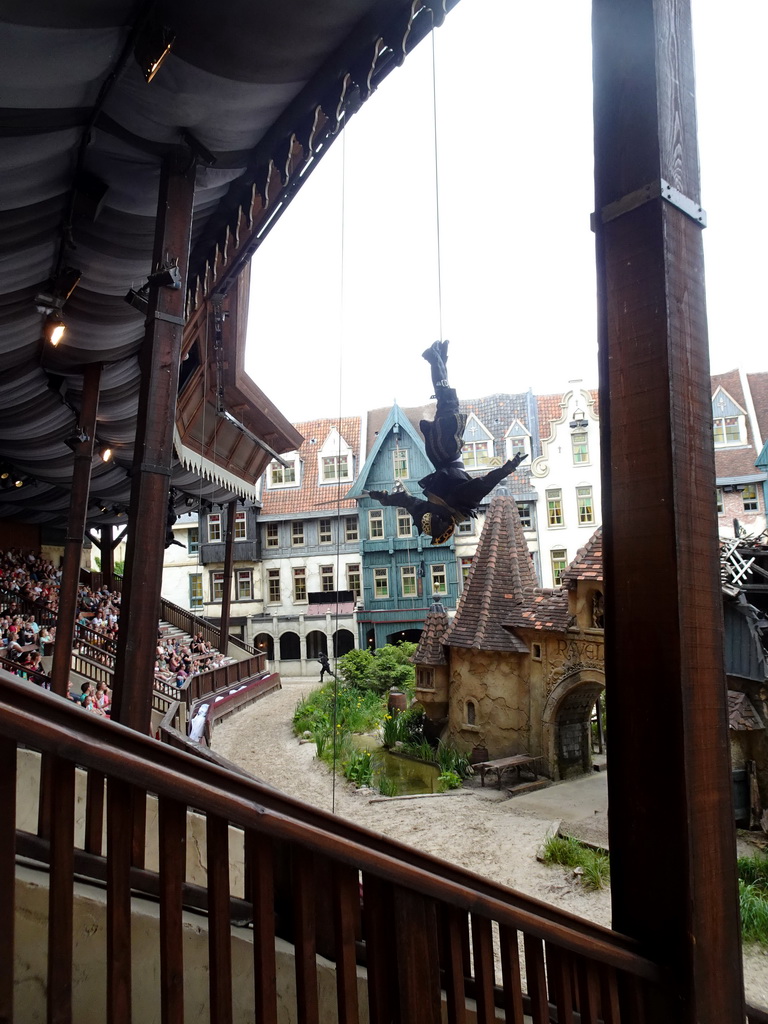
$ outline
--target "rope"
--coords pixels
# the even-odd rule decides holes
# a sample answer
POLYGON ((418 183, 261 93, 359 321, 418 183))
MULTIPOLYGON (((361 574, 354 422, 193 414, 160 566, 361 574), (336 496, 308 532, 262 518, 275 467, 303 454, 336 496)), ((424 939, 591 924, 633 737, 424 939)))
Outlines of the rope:
POLYGON ((442 285, 440 211, 438 143, 437 108, 436 67, 435 50, 435 30, 433 26, 431 33, 432 75, 433 121, 434 145, 435 202, 436 232, 436 243, 437 251, 436 255, 437 275, 439 338, 443 341, 443 318, 442 285))

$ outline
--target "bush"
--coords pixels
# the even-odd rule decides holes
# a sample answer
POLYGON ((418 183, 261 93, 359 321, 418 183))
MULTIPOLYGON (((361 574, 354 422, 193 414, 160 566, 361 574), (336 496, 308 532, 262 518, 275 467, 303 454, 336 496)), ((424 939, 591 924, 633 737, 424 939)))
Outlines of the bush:
POLYGON ((400 723, 401 715, 392 715, 388 713, 384 718, 382 728, 382 741, 384 746, 389 749, 397 743, 401 741, 401 732, 400 723))
POLYGON ((569 867, 581 869, 582 884, 589 889, 602 889, 609 883, 610 863, 608 855, 604 852, 586 847, 571 837, 553 836, 544 843, 544 862, 551 864, 559 864, 569 867))
POLYGON ((334 724, 342 726, 341 732, 365 732, 374 730, 380 722, 384 707, 382 698, 371 691, 359 690, 346 685, 338 685, 332 681, 309 694, 298 702, 293 718, 293 730, 298 736, 307 731, 314 734, 317 729, 327 728, 331 730, 334 724))
POLYGON ((381 775, 378 779, 378 785, 381 795, 390 797, 397 796, 399 792, 397 780, 387 775, 381 775))
POLYGON ((343 761, 343 770, 345 777, 354 783, 358 788, 372 785, 373 777, 373 762, 371 753, 368 751, 356 751, 343 761))
POLYGON ((474 774, 472 766, 467 755, 461 753, 453 747, 440 741, 435 754, 436 759, 442 771, 447 772, 452 772, 458 775, 461 780, 467 779, 474 774))
POLYGON ((442 792, 461 787, 462 781, 458 774, 452 771, 441 771, 438 777, 438 791, 442 792))

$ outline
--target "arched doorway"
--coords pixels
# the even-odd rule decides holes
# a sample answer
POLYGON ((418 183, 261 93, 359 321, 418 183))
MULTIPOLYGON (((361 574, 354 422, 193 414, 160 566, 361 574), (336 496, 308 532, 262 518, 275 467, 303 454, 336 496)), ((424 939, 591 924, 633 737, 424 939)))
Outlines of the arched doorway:
POLYGON ((271 661, 274 660, 274 639, 269 633, 259 633, 254 638, 254 645, 259 651, 264 653, 267 660, 271 661))
POLYGON ((553 780, 560 780, 589 771, 592 764, 591 722, 595 702, 604 690, 604 673, 597 669, 584 669, 573 671, 562 677, 550 693, 543 713, 543 745, 553 780))
POLYGON ((308 633, 306 637, 306 642, 307 660, 315 660, 322 654, 327 655, 327 638, 325 633, 317 630, 313 630, 308 633))
POLYGON ((291 632, 286 632, 281 635, 280 640, 280 661, 300 660, 301 655, 300 642, 299 636, 295 633, 291 632))
POLYGON ((407 629, 392 633, 387 635, 387 643, 394 645, 403 642, 411 642, 418 643, 421 635, 422 629, 407 629))
POLYGON ((333 636, 333 654, 334 658, 338 658, 354 649, 354 635, 350 630, 344 629, 338 629, 333 636))

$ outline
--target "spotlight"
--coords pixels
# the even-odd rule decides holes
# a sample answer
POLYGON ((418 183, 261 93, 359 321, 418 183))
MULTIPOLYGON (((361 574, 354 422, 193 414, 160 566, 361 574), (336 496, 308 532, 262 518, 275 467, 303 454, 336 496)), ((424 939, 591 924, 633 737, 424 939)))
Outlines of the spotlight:
POLYGON ((55 348, 62 339, 66 331, 66 325, 60 315, 60 314, 54 311, 49 313, 46 317, 43 329, 43 337, 55 348))
POLYGON ((70 448, 74 450, 76 446, 91 439, 89 437, 79 426, 69 437, 65 438, 65 442, 70 448))
POLYGON ((125 301, 146 316, 148 312, 148 303, 149 285, 147 283, 138 290, 130 289, 125 297, 125 301))
POLYGON ((169 264, 162 267, 148 276, 148 285, 158 287, 166 287, 178 291, 181 287, 181 273, 177 265, 169 264))
POLYGON ((17 488, 21 488, 25 482, 21 479, 19 478, 14 481, 14 487, 17 488))
POLYGON ((134 50, 136 58, 147 82, 151 82, 169 53, 175 40, 175 34, 159 20, 157 14, 153 11, 144 25, 137 39, 134 50))
POLYGON ((100 450, 99 449, 99 454, 103 462, 106 463, 112 459, 113 453, 111 448, 107 446, 102 446, 100 450))

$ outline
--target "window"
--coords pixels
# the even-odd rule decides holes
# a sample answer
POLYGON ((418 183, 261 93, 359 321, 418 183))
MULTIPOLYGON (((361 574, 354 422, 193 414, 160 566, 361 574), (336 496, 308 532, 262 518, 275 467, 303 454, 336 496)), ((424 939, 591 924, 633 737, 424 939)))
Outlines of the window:
POLYGON ((584 525, 595 524, 592 490, 591 486, 576 487, 577 499, 578 519, 579 525, 584 525))
POLYGON ((278 486, 284 486, 296 483, 296 463, 294 459, 285 466, 283 466, 276 462, 271 463, 269 467, 269 486, 273 487, 278 486))
POLYGON ((393 476, 395 480, 407 479, 409 474, 409 469, 408 450, 398 448, 393 451, 393 476))
POLYGON ((542 649, 541 644, 537 643, 532 643, 531 654, 532 660, 540 661, 542 657, 542 649))
POLYGON ((468 535, 472 535, 474 532, 474 520, 470 518, 458 524, 457 531, 459 534, 468 535))
POLYGON ((203 604, 203 579, 202 574, 197 573, 189 575, 189 587, 190 609, 202 608, 203 604))
POLYGON ((292 529, 291 538, 292 546, 301 546, 305 544, 304 525, 303 521, 292 523, 292 529))
POLYGON ((369 536, 371 539, 384 538, 383 514, 383 510, 379 509, 373 509, 368 511, 369 527, 369 536))
POLYGON ((248 569, 237 570, 236 577, 236 586, 237 600, 244 601, 252 600, 253 593, 252 582, 252 571, 248 569))
POLYGON ((400 567, 401 585, 401 593, 403 597, 413 597, 417 596, 418 589, 417 584, 416 566, 406 565, 400 567))
POLYGON ((528 452, 527 438, 524 434, 507 438, 507 456, 510 460, 514 459, 516 455, 520 454, 524 455, 528 452))
POLYGON ((324 518, 319 520, 318 534, 319 536, 319 544, 328 544, 332 543, 332 527, 330 518, 324 518))
POLYGON ((459 561, 461 572, 462 582, 466 582, 472 564, 473 558, 471 557, 462 557, 459 561))
POLYGON ((268 601, 272 603, 281 601, 280 577, 280 573, 279 569, 269 569, 267 573, 268 583, 268 601))
POLYGON ((714 441, 715 445, 738 445, 743 443, 743 435, 741 421, 743 417, 720 417, 713 420, 714 441))
POLYGON ((294 602, 307 602, 306 571, 305 567, 297 567, 293 569, 293 598, 294 602))
POLYGON ((218 542, 222 540, 221 523, 221 514, 208 514, 208 538, 209 542, 218 542))
POLYGON ((723 492, 722 488, 716 488, 716 505, 718 514, 724 514, 724 505, 723 492))
POLYGON ((406 509, 402 508, 397 508, 397 537, 412 537, 412 520, 410 515, 406 509))
POLYGON ((562 494, 561 489, 546 490, 548 525, 550 527, 560 527, 564 525, 562 502, 562 494))
POLYGON ((438 595, 442 595, 447 594, 448 590, 447 585, 446 568, 444 564, 435 564, 430 566, 432 593, 438 595))
POLYGON ((358 520, 356 516, 349 516, 344 519, 345 537, 345 541, 349 543, 358 541, 359 537, 359 531, 358 520))
POLYGON ((389 598, 389 589, 388 568, 373 568, 374 597, 377 599, 389 598))
POLYGON ((334 566, 320 566, 321 587, 321 591, 327 593, 335 591, 334 566))
POLYGON ((234 540, 247 540, 247 526, 246 511, 240 511, 235 513, 234 530, 234 540))
POLYGON ((586 463, 589 461, 588 442, 588 436, 586 430, 574 430, 571 435, 572 453, 574 465, 586 463))
POLYGON ((474 701, 468 699, 465 706, 466 714, 466 725, 475 726, 476 722, 476 706, 474 701))
POLYGON ((361 592, 360 564, 349 564, 346 569, 347 585, 347 589, 352 591, 356 600, 360 600, 362 591, 361 592))
POLYGON ((527 502, 518 502, 517 506, 522 526, 524 530, 530 530, 534 528, 533 523, 533 517, 531 504, 527 502))
POLYGON ((199 550, 199 527, 192 527, 187 532, 187 550, 190 555, 196 555, 199 550))
POLYGON ((211 602, 221 602, 223 598, 224 575, 223 571, 215 571, 210 573, 211 595, 211 602))
POLYGON ((745 512, 750 511, 757 511, 759 507, 756 485, 752 484, 748 484, 743 486, 741 494, 742 494, 743 506, 745 512))
POLYGON ((559 586, 564 572, 567 567, 567 553, 565 549, 553 549, 550 554, 551 560, 553 583, 554 586, 559 586))
POLYGON ((279 546, 279 529, 277 523, 266 523, 266 548, 275 548, 279 546))
POLYGON ((340 480, 345 480, 349 478, 349 457, 346 455, 337 455, 339 456, 323 457, 321 461, 321 482, 325 483, 340 480))
POLYGON ((487 466, 490 459, 489 446, 489 441, 484 441, 480 442, 468 442, 463 445, 462 450, 462 457, 464 464, 467 469, 474 469, 487 466))

